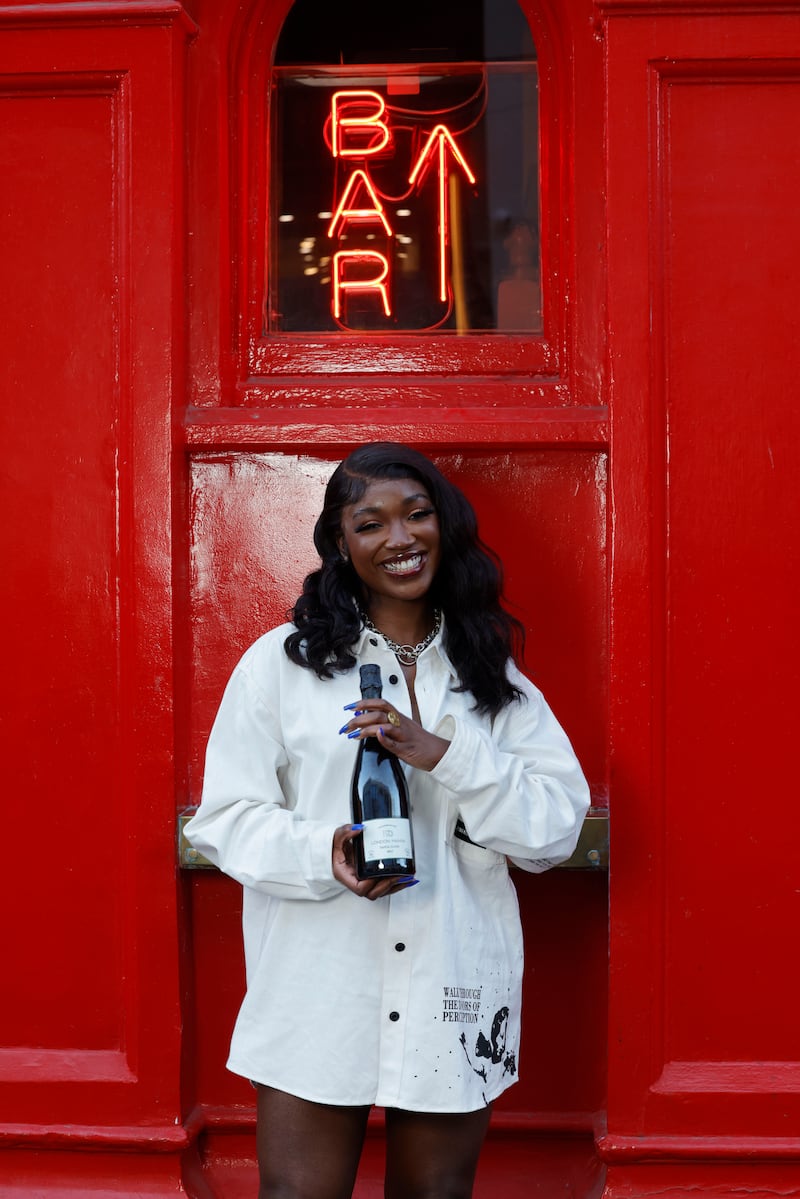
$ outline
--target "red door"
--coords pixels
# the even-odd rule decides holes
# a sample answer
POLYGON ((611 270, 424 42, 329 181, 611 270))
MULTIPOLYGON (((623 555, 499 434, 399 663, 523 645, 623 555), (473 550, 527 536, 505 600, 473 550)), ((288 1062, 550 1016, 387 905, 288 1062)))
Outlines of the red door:
POLYGON ((167 1190, 186 1137, 180 1110, 180 996, 173 836, 175 783, 173 591, 174 415, 182 402, 181 280, 184 213, 181 200, 182 80, 188 21, 177 6, 126 5, 126 10, 34 5, 0 9, 3 285, 0 295, 3 348, 3 598, 6 641, 3 706, 4 934, 0 1068, 0 1193, 10 1195, 118 1191, 123 1173, 154 1193, 167 1190))
MULTIPOLYGON (((263 629, 283 619, 314 559, 308 548, 324 482, 349 445, 372 438, 410 440, 433 454, 474 499, 485 534, 506 562, 508 596, 530 627, 528 663, 573 737, 589 774, 598 811, 605 813, 607 753, 606 415, 581 363, 588 358, 598 379, 602 327, 586 308, 581 325, 568 319, 566 300, 577 265, 570 220, 578 205, 563 150, 576 110, 570 79, 573 63, 560 56, 556 29, 532 10, 530 27, 517 5, 495 5, 496 39, 507 8, 509 48, 501 67, 448 66, 434 74, 424 60, 398 61, 403 15, 371 22, 368 51, 393 63, 382 71, 333 68, 343 41, 345 62, 361 61, 358 31, 320 5, 297 5, 295 39, 287 4, 256 9, 221 55, 218 41, 229 36, 219 14, 193 49, 192 78, 232 96, 232 107, 208 109, 190 146, 194 188, 202 190, 191 245, 206 295, 219 296, 230 284, 218 264, 233 261, 234 303, 227 342, 209 340, 207 314, 198 307, 190 333, 195 393, 185 423, 190 494, 189 803, 199 801, 204 745, 224 682, 243 649, 263 629), (511 180, 507 192, 536 223, 541 246, 540 303, 517 317, 484 312, 473 277, 480 250, 469 242, 469 204, 512 165, 494 166, 486 148, 495 92, 510 104, 532 86, 525 46, 536 45, 540 133, 524 151, 540 181, 532 196, 511 180), (446 268, 454 305, 438 307, 441 265, 436 234, 449 221, 446 268), (355 243, 368 258, 362 276, 328 261, 355 243), (437 211, 436 156, 446 155, 445 209, 437 211), (352 278, 373 281, 360 309, 345 289, 352 278), (218 160, 218 138, 230 136, 237 170, 218 160), (219 226, 219 195, 230 191, 231 223, 219 226), (413 288, 403 273, 403 247, 414 253, 413 288), (243 84, 235 89, 218 65, 225 62, 243 84), (301 255, 305 283, 291 256, 301 255)), ((594 1118, 605 1098, 606 872, 592 867, 588 841, 578 859, 587 868, 518 881, 528 938, 527 1008, 521 1079, 495 1111, 496 1138, 483 1166, 483 1195, 564 1184, 588 1194, 602 1173, 593 1149, 594 1118)), ((224 1069, 227 1044, 243 984, 238 944, 239 889, 228 880, 200 870, 187 873, 192 920, 191 983, 199 1038, 190 1091, 207 1132, 200 1146, 215 1186, 231 1185, 230 1160, 252 1161, 253 1093, 224 1069)), ((587 222, 601 228, 599 153, 587 161, 580 203, 587 222)), ((361 1185, 380 1185, 380 1116, 361 1185)), ((600 49, 591 39, 581 50, 586 85, 599 79, 600 49)), ((444 29, 461 49, 451 6, 444 29)), ((434 45, 439 27, 429 20, 424 33, 434 45)))
POLYGON ((800 913, 797 873, 780 846, 792 824, 798 649, 795 600, 800 562, 795 524, 798 476, 792 458, 798 440, 796 288, 800 246, 796 215, 799 24, 795 10, 720 7, 710 19, 671 7, 654 23, 644 7, 611 4, 604 10, 608 95, 609 362, 615 562, 612 578, 612 777, 610 1048, 607 1132, 599 1139, 614 1196, 641 1195, 666 1182, 670 1196, 699 1186, 711 1193, 796 1194, 800 1191, 800 1075, 795 1004, 787 954, 800 913))

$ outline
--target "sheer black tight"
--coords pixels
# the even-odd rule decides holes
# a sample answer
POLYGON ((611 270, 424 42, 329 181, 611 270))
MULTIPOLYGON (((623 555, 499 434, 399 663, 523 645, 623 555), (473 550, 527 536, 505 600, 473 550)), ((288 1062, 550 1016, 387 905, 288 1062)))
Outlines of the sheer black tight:
MULTIPOLYGON (((369 1107, 339 1107, 314 1103, 259 1085, 257 1139, 260 1180, 259 1199, 351 1199, 366 1129, 369 1107)), ((386 1113, 386 1199, 470 1199, 480 1151, 489 1122, 490 1108, 467 1114, 427 1114, 388 1109, 386 1113)))

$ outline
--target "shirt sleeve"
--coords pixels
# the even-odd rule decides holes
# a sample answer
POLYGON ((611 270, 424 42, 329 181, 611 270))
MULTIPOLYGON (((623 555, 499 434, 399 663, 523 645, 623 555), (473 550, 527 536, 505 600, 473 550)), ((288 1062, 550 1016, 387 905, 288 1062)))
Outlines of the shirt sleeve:
POLYGON ((345 890, 333 876, 331 854, 335 823, 299 818, 287 805, 279 780, 287 761, 278 721, 240 662, 228 684, 211 732, 207 748, 202 803, 185 828, 185 835, 194 848, 241 884, 280 898, 324 900, 345 890))
POLYGON ((452 794, 471 841, 504 854, 524 869, 537 874, 568 859, 574 851, 590 801, 588 785, 568 739, 540 692, 521 674, 512 680, 525 691, 523 697, 506 707, 495 722, 493 731, 467 719, 446 716, 435 731, 452 743, 430 775, 452 794))

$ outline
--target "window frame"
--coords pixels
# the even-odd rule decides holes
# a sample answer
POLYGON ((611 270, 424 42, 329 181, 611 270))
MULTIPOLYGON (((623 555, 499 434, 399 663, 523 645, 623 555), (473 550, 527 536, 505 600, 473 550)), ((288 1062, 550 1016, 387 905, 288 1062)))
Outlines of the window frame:
MULTIPOLYGON (((455 375, 463 377, 535 378, 543 384, 531 401, 537 406, 564 406, 563 388, 547 386, 564 378, 567 334, 563 284, 566 274, 564 236, 558 236, 564 220, 568 168, 561 150, 568 96, 558 78, 546 28, 526 6, 521 6, 531 26, 539 68, 539 134, 542 332, 515 333, 493 331, 402 333, 331 332, 319 333, 265 331, 263 317, 268 288, 270 187, 273 148, 272 139, 273 58, 286 11, 253 28, 233 71, 243 86, 233 86, 235 110, 232 158, 240 184, 231 207, 235 251, 233 269, 233 350, 238 404, 263 407, 271 391, 292 379, 325 377, 367 388, 390 377, 416 377, 424 391, 424 381, 455 375)), ((520 404, 519 388, 499 389, 489 402, 497 407, 520 404)), ((486 389, 463 387, 460 403, 478 408, 487 402, 486 389)), ((336 405, 340 400, 315 391, 314 406, 336 405)), ((424 393, 416 401, 424 405, 424 393)))

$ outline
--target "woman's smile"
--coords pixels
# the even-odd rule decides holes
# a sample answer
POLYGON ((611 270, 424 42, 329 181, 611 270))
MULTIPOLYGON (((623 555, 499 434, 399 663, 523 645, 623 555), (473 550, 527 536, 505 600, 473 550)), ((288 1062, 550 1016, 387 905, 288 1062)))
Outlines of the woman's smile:
POLYGON ((393 575, 406 576, 417 573, 424 565, 427 560, 427 555, 420 553, 413 553, 406 555, 400 556, 385 560, 381 564, 384 570, 393 575))

